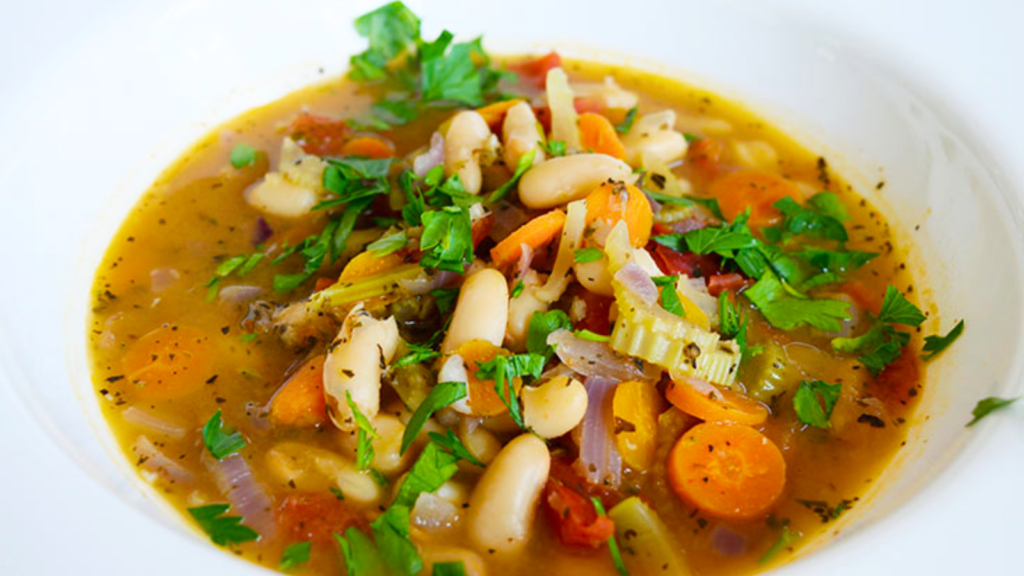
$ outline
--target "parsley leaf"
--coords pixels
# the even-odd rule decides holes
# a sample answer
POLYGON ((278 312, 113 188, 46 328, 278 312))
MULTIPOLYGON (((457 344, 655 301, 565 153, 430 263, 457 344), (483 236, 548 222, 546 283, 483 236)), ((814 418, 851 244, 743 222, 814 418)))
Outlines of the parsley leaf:
POLYGON ((409 352, 396 361, 392 365, 393 368, 399 368, 413 365, 428 361, 441 356, 441 354, 430 346, 412 343, 408 343, 409 352))
POLYGON ((923 351, 922 359, 927 361, 932 359, 954 342, 963 332, 965 325, 964 321, 960 320, 945 336, 935 335, 926 336, 923 351))
POLYGON ((339 488, 335 487, 330 487, 330 492, 334 495, 336 499, 340 501, 344 501, 345 499, 343 492, 339 488))
MULTIPOLYGON (((726 227, 708 227, 688 232, 683 236, 688 251, 703 255, 704 254, 717 253, 727 257, 732 257, 734 251, 757 246, 757 241, 745 226, 738 227, 734 224, 726 227)), ((681 247, 675 237, 680 235, 673 234, 667 239, 663 236, 658 236, 654 238, 656 242, 679 251, 681 247), (670 238, 672 243, 666 243, 670 238)))
POLYGON ((470 216, 467 209, 449 206, 437 211, 430 211, 422 214, 423 231, 420 242, 420 248, 424 253, 419 263, 424 267, 460 273, 465 272, 465 265, 472 261, 474 251, 473 247, 470 216))
POLYGON ((567 314, 563 311, 555 309, 547 312, 536 312, 531 316, 528 328, 526 347, 529 353, 543 355, 545 359, 550 359, 554 352, 554 348, 547 343, 547 338, 552 332, 563 329, 571 330, 573 326, 571 321, 567 314))
POLYGON ((549 155, 552 157, 564 156, 566 152, 566 141, 552 141, 540 143, 541 148, 549 155))
POLYGON ((279 570, 284 571, 288 571, 305 563, 309 560, 311 546, 311 542, 306 541, 289 545, 283 551, 281 560, 279 564, 279 570))
POLYGON ((908 301, 895 287, 890 285, 887 288, 881 309, 878 317, 878 321, 913 326, 919 326, 926 318, 922 312, 913 304, 908 301))
POLYGON ((586 329, 580 330, 575 330, 574 335, 581 339, 593 342, 606 342, 610 341, 610 336, 598 334, 586 329))
POLYGON ((420 22, 417 16, 400 2, 396 0, 359 17, 355 22, 356 31, 362 36, 368 38, 370 46, 366 51, 351 57, 352 70, 350 76, 357 80, 366 81, 383 80, 386 75, 384 68, 390 61, 415 43, 420 38, 420 22))
POLYGON ((331 208, 390 192, 390 186, 387 179, 391 164, 391 159, 370 159, 355 157, 327 158, 328 165, 323 172, 323 187, 336 195, 334 198, 322 201, 314 206, 314 210, 331 208))
POLYGON ((497 189, 493 191, 486 201, 491 204, 495 203, 505 198, 513 186, 519 181, 523 174, 533 166, 534 161, 536 154, 536 149, 532 149, 520 157, 512 177, 497 189))
POLYGON ((675 286, 678 279, 676 274, 671 276, 665 276, 651 277, 655 285, 661 288, 661 292, 660 296, 662 307, 669 312, 682 318, 686 317, 684 309, 675 286))
POLYGON ((512 299, 518 298, 522 294, 525 289, 525 285, 522 279, 519 279, 511 291, 510 295, 512 299))
POLYGON ((407 235, 405 231, 400 231, 380 238, 366 246, 366 250, 373 251, 379 257, 393 253, 405 247, 408 241, 407 235))
POLYGON ((538 378, 542 372, 547 359, 544 355, 533 353, 508 356, 497 356, 491 360, 477 365, 476 377, 481 380, 493 380, 495 384, 495 389, 502 402, 508 407, 510 416, 520 428, 524 428, 522 409, 513 386, 514 378, 530 375, 534 378, 538 378))
POLYGON ((473 46, 469 43, 450 44, 454 36, 445 29, 435 42, 424 45, 421 55, 422 74, 421 79, 422 98, 424 102, 453 102, 473 107, 477 107, 483 104, 483 89, 480 75, 477 71, 472 59, 473 46))
POLYGON ((1007 399, 996 397, 989 397, 979 401, 972 411, 973 419, 965 426, 971 427, 994 411, 1010 405, 1020 399, 1019 397, 1015 398, 1007 399))
POLYGON ((455 474, 458 470, 456 463, 460 458, 441 449, 439 445, 433 442, 428 442, 407 475, 398 490, 394 501, 395 505, 410 507, 414 505, 419 495, 424 492, 432 492, 436 490, 455 474))
POLYGON ((432 442, 445 449, 445 451, 459 459, 469 462, 477 466, 484 467, 484 464, 469 452, 468 448, 459 440, 451 430, 446 430, 444 435, 436 432, 429 432, 428 436, 432 442))
POLYGON ((361 471, 367 470, 374 457, 374 449, 372 445, 372 439, 378 439, 379 437, 368 418, 361 412, 353 400, 350 391, 346 390, 346 402, 352 412, 354 421, 358 429, 357 444, 357 456, 356 458, 357 468, 361 471))
POLYGON ((784 214, 782 229, 793 235, 803 235, 811 238, 835 240, 841 242, 848 241, 848 236, 846 230, 838 216, 845 218, 845 211, 834 194, 827 192, 821 192, 808 200, 807 205, 802 206, 790 197, 784 197, 772 205, 784 214))
POLYGON ((401 444, 400 453, 404 455, 418 435, 423 426, 432 415, 438 410, 459 401, 467 396, 467 382, 441 382, 434 386, 423 401, 412 415, 404 431, 401 444))
POLYGON ((222 421, 221 410, 217 410, 204 426, 202 431, 204 443, 210 454, 218 460, 222 460, 226 457, 239 451, 247 445, 245 440, 241 433, 223 425, 222 421))
POLYGON ((849 303, 836 300, 814 300, 795 296, 779 278, 771 270, 766 270, 758 282, 743 293, 755 305, 773 326, 787 330, 792 330, 800 326, 807 325, 827 331, 834 332, 841 330, 841 321, 849 319, 849 303))
MULTIPOLYGON (((618 573, 622 576, 629 576, 629 573, 623 561, 621 554, 615 535, 614 534, 608 538, 607 543, 613 563, 618 573)), ((599 516, 608 516, 601 501, 598 497, 592 497, 591 501, 596 511, 599 516)))
POLYGON ((371 108, 374 118, 381 120, 390 126, 402 126, 417 118, 419 114, 415 101, 409 99, 408 94, 402 94, 403 98, 382 100, 375 103, 371 108))
POLYGON ((439 562, 434 564, 433 567, 431 576, 466 576, 466 572, 464 562, 460 560, 461 561, 439 562))
POLYGON ((360 530, 354 527, 348 527, 343 536, 335 532, 334 536, 339 546, 348 576, 379 576, 386 573, 384 562, 373 541, 360 530))
POLYGON ((230 161, 233 167, 240 169, 255 163, 256 159, 256 150, 252 147, 244 143, 238 143, 233 148, 230 155, 230 161))
POLYGON ((241 524, 243 518, 236 516, 223 516, 231 507, 227 504, 213 504, 199 507, 188 508, 188 511, 200 527, 217 545, 224 546, 256 540, 260 535, 254 530, 241 524))
POLYGON ((728 290, 724 290, 719 296, 719 328, 723 337, 727 339, 734 339, 739 347, 741 357, 746 357, 748 352, 747 335, 747 321, 736 306, 730 299, 728 290))
POLYGON ((445 314, 452 309, 459 293, 459 288, 440 288, 429 291, 430 296, 434 298, 436 306, 441 314, 445 314))
POLYGON ((622 123, 615 125, 616 131, 621 134, 625 134, 629 133, 635 121, 638 109, 635 105, 627 113, 622 123))
POLYGON ((842 384, 830 384, 819 380, 811 381, 802 381, 793 398, 794 409, 800 421, 806 425, 826 429, 830 427, 830 418, 835 405, 839 398, 842 388, 842 384))
POLYGON ((586 263, 600 260, 604 255, 601 249, 590 247, 588 248, 582 248, 575 251, 574 256, 574 261, 578 263, 586 263))
POLYGON ((790 546, 801 537, 800 533, 791 531, 788 526, 783 526, 779 539, 766 551, 758 561, 758 564, 762 565, 767 563, 780 552, 790 546))
POLYGON ((380 516, 371 523, 371 527, 377 547, 387 564, 398 574, 402 576, 412 576, 419 573, 423 568, 423 561, 411 540, 410 529, 410 506, 397 504, 391 506, 380 516))
POLYGON ((825 272, 844 272, 856 270, 879 255, 875 253, 850 250, 832 251, 806 246, 803 251, 795 252, 795 255, 801 258, 813 266, 825 272))

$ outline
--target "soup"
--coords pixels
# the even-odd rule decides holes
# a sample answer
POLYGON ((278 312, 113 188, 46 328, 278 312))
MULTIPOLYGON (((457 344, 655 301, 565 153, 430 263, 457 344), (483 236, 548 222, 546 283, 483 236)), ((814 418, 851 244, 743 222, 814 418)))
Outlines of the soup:
POLYGON ((162 174, 124 222, 96 275, 90 340, 97 394, 118 443, 146 481, 216 544, 265 567, 306 574, 750 574, 780 562, 828 529, 864 493, 904 442, 904 428, 925 380, 913 279, 883 215, 857 194, 827 162, 735 104, 668 78, 630 69, 548 56, 490 59, 478 42, 422 41, 416 16, 395 2, 359 18, 355 26, 370 42, 345 78, 329 79, 229 121, 204 138, 162 174))

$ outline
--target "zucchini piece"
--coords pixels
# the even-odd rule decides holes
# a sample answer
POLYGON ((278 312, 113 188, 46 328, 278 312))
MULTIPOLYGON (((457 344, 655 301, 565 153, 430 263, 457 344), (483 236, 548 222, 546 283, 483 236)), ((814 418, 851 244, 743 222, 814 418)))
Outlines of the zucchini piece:
POLYGON ((740 371, 740 380, 745 386, 747 395, 761 402, 770 403, 773 398, 790 391, 799 384, 800 378, 792 373, 791 369, 792 363, 782 346, 772 340, 766 340, 762 345, 765 351, 747 359, 740 371))
POLYGON ((669 574, 679 576, 690 576, 692 573, 688 565, 678 552, 679 546, 672 541, 669 531, 654 511, 635 496, 622 501, 609 511, 608 515, 615 523, 617 539, 622 549, 622 557, 629 568, 631 574, 669 574))

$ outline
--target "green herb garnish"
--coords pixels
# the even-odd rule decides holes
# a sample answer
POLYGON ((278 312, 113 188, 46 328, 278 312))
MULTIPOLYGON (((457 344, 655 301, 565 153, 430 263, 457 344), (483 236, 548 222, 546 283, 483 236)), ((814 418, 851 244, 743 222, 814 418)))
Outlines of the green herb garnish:
POLYGON ((842 384, 830 384, 819 380, 811 381, 802 381, 793 398, 794 409, 800 421, 806 425, 826 429, 830 427, 830 418, 835 405, 839 398, 842 388, 842 384))
POLYGON ((247 445, 242 434, 224 425, 222 421, 221 410, 217 410, 204 426, 202 432, 204 443, 211 455, 218 460, 222 460, 226 457, 239 451, 247 445))
POLYGON ((307 541, 292 544, 286 547, 283 552, 279 565, 279 570, 284 571, 289 571, 309 561, 311 546, 311 542, 307 541))
POLYGON ((923 351, 922 359, 926 361, 931 360, 959 338, 963 331, 965 326, 964 320, 960 320, 945 336, 935 335, 926 336, 923 351))
POLYGON ((1007 399, 996 397, 989 397, 979 401, 972 411, 973 419, 965 426, 971 427, 994 411, 998 410, 1010 405, 1019 400, 1019 397, 1007 399))
POLYGON ((602 250, 598 248, 589 247, 587 248, 577 249, 574 254, 574 261, 577 263, 584 263, 599 261, 604 255, 602 250))
POLYGON ((201 528, 211 539, 216 544, 223 546, 257 540, 261 536, 254 530, 242 524, 243 518, 236 516, 225 516, 231 506, 227 504, 212 504, 204 506, 189 508, 187 510, 201 528))
POLYGON ((432 415, 438 410, 459 401, 467 396, 467 382, 442 382, 435 385, 411 417, 404 431, 401 444, 400 454, 404 454, 415 440, 423 426, 432 415))
POLYGON ((378 439, 379 436, 369 420, 359 409, 353 400, 350 391, 346 390, 346 402, 352 412, 353 418, 358 430, 357 437, 357 456, 356 458, 357 468, 361 471, 368 470, 374 457, 374 449, 372 445, 372 439, 378 439))

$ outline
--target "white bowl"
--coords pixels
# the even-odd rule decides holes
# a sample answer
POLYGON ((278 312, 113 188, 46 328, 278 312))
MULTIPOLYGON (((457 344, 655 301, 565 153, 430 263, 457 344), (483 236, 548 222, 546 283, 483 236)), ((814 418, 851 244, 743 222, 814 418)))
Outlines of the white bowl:
MULTIPOLYGON (((246 575, 259 569, 221 553, 192 534, 136 480, 102 424, 87 373, 84 322, 91 276, 112 234, 134 202, 160 170, 215 124, 329 74, 338 74, 362 43, 351 30, 352 19, 375 3, 309 0, 289 6, 250 2, 112 3, 99 8, 64 1, 51 8, 57 19, 41 11, 24 18, 25 26, 4 31, 5 53, 23 59, 4 63, 5 88, 0 104, 0 236, 4 249, 4 281, 0 283, 0 384, 0 495, 0 572, 58 573, 88 565, 112 574, 201 572, 246 575), (43 45, 20 43, 46 35, 43 45)), ((762 4, 632 1, 627 8, 611 2, 561 3, 521 0, 515 3, 408 2, 425 19, 425 36, 435 35, 442 25, 469 34, 484 32, 492 51, 511 52, 558 47, 564 54, 609 59, 668 73, 742 101, 820 153, 898 224, 919 274, 923 300, 940 310, 942 322, 928 321, 926 332, 946 331, 959 317, 967 320, 966 336, 933 364, 907 447, 838 528, 841 535, 828 546, 779 571, 791 574, 859 574, 867 570, 1002 571, 1013 559, 1024 502, 1017 492, 1024 478, 1024 423, 1018 406, 969 431, 963 427, 975 402, 985 395, 1018 396, 1022 388, 1022 222, 1020 182, 1010 182, 1002 171, 1012 154, 997 160, 924 83, 910 81, 904 71, 762 4)))

